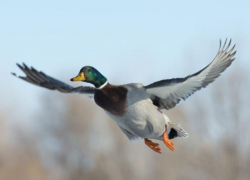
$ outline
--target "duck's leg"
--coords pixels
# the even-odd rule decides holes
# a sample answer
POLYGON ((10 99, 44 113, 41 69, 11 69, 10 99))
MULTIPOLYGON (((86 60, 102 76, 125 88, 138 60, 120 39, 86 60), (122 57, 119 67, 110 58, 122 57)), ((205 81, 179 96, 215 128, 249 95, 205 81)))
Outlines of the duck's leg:
POLYGON ((144 140, 145 144, 153 150, 158 153, 161 153, 161 150, 158 143, 154 143, 150 140, 146 138, 144 140))
POLYGON ((172 141, 168 138, 167 131, 167 126, 166 124, 165 129, 166 129, 164 133, 163 134, 163 141, 166 145, 167 147, 173 151, 175 150, 173 149, 175 149, 173 145, 174 145, 172 141))

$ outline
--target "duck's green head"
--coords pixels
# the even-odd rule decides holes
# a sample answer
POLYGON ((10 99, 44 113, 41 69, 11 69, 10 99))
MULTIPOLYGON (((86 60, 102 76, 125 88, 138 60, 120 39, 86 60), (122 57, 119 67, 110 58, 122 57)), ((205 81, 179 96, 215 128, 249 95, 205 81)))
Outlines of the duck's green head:
POLYGON ((71 81, 80 81, 87 82, 92 84, 97 88, 99 88, 107 82, 107 78, 103 76, 100 72, 93 67, 89 66, 86 66, 82 68, 79 73, 76 77, 71 79, 71 81))

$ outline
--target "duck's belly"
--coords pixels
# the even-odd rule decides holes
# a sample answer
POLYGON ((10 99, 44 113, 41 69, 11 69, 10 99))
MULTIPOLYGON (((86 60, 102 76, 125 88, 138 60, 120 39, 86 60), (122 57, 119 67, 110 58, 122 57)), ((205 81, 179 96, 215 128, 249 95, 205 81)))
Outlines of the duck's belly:
POLYGON ((153 102, 149 99, 144 99, 137 102, 127 106, 125 113, 121 116, 116 116, 106 111, 106 112, 118 125, 132 134, 143 138, 158 139, 162 136, 162 135, 165 130, 165 125, 166 123, 163 114, 159 111, 157 109, 152 103, 153 102))

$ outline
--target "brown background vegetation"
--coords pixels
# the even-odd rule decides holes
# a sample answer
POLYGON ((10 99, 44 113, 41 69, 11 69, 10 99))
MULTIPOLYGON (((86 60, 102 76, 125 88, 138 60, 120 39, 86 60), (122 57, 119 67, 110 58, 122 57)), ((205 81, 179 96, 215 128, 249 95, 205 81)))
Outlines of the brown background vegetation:
POLYGON ((223 180, 250 179, 250 130, 249 91, 249 78, 243 68, 236 68, 237 73, 228 73, 226 77, 218 80, 203 93, 197 93, 186 102, 182 102, 177 108, 165 112, 172 121, 179 122, 189 133, 190 137, 186 139, 174 139, 176 150, 172 153, 162 142, 160 145, 164 151, 161 155, 154 152, 144 145, 143 141, 130 142, 111 119, 98 107, 94 104, 93 100, 79 95, 69 95, 47 92, 39 99, 43 106, 36 112, 31 113, 30 124, 10 123, 10 111, 0 111, 0 179, 7 180, 73 180, 108 179, 113 180, 136 179, 191 179, 218 179, 223 180))

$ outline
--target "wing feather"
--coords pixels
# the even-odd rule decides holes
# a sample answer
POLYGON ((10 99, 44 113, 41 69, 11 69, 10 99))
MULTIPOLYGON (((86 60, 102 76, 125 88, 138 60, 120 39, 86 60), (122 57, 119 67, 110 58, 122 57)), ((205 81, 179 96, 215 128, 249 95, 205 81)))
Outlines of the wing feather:
MULTIPOLYGON (((23 63, 23 65, 17 64, 17 65, 26 75, 26 77, 18 76, 20 78, 32 84, 42 87, 52 90, 57 90, 64 93, 78 93, 85 94, 89 96, 93 96, 95 91, 95 88, 86 86, 73 87, 60 81, 49 76, 48 76, 42 72, 41 71, 39 72, 35 69, 32 67, 30 68, 26 66, 27 65, 23 63)), ((11 73, 15 76, 17 75, 15 73, 11 73)))
POLYGON ((230 66, 235 59, 234 57, 237 51, 234 51, 235 45, 229 50, 231 43, 231 39, 226 47, 227 39, 221 49, 221 40, 218 52, 213 61, 207 66, 203 69, 196 73, 188 76, 184 78, 179 78, 162 80, 151 84, 145 87, 146 90, 155 105, 156 105, 160 108, 170 109, 176 106, 181 100, 185 100, 196 91, 206 87, 206 86, 214 81, 226 68, 230 66))

